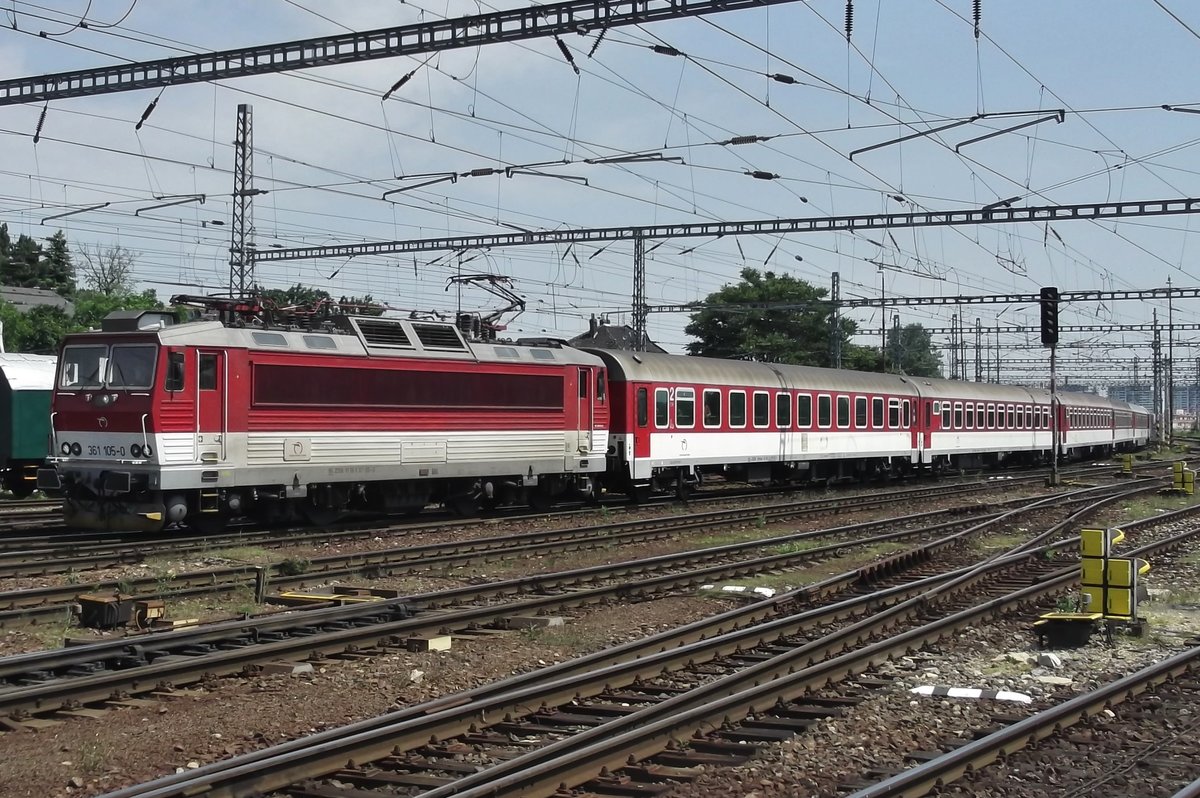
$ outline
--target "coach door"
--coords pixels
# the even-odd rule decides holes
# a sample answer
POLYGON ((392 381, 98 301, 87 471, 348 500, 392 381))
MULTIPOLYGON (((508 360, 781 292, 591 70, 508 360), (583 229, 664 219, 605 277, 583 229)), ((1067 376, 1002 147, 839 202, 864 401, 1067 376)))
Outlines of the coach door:
POLYGON ((578 389, 577 428, 579 433, 578 446, 580 452, 586 454, 590 452, 592 447, 594 416, 594 407, 591 395, 591 386, 593 382, 593 368, 578 368, 578 389))
POLYGON ((225 460, 227 430, 225 401, 227 374, 225 353, 221 351, 210 351, 198 350, 197 355, 197 439, 201 462, 217 462, 225 460))

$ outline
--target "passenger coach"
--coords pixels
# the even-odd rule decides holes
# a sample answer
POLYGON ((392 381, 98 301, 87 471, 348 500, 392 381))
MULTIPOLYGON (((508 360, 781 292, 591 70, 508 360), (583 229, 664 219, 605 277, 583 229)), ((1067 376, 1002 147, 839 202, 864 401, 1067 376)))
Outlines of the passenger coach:
MULTIPOLYGON (((655 354, 590 350, 605 362, 613 388, 608 483, 636 495, 641 491, 672 488, 683 495, 702 482, 705 472, 748 481, 828 480, 906 473, 923 466, 935 470, 1045 461, 1054 447, 1049 392, 1041 389, 806 367, 655 354)), ((1085 394, 1060 393, 1059 452, 1064 456, 1091 456, 1147 444, 1150 415, 1142 408, 1085 394)))

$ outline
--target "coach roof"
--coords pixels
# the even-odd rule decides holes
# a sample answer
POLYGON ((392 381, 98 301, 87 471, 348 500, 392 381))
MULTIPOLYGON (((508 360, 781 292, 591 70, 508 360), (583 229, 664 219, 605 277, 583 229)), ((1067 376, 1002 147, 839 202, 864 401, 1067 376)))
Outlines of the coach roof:
POLYGON ((725 360, 687 356, 588 349, 608 364, 612 378, 626 381, 776 388, 786 388, 794 390, 822 390, 917 396, 912 378, 877 373, 838 370, 794 365, 725 360))

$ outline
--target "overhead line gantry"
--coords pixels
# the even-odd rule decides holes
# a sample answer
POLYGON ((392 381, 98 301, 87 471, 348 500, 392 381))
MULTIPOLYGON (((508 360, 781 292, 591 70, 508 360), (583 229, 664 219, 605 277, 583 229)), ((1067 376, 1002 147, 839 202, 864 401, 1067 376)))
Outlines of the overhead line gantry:
POLYGON ((0 81, 0 106, 220 80, 444 51, 494 43, 541 38, 725 12, 759 8, 789 3, 797 0, 568 0, 568 1, 406 25, 139 62, 0 81))

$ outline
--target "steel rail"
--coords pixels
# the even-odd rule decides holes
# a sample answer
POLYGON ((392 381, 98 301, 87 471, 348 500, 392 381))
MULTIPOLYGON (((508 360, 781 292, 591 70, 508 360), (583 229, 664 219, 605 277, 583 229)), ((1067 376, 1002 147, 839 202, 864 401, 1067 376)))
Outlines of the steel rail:
POLYGON ((1031 745, 1113 705, 1119 704, 1163 682, 1200 667, 1200 646, 1194 646, 1174 656, 1084 694, 1042 711, 1032 716, 852 794, 847 798, 914 798, 925 795, 936 787, 955 781, 971 770, 977 770, 1004 756, 1031 745))
MULTIPOLYGON (((70 572, 87 567, 97 568, 139 562, 151 551, 157 556, 173 551, 168 539, 168 546, 155 545, 156 541, 138 541, 131 548, 129 544, 100 545, 68 553, 53 548, 29 553, 0 554, 0 578, 14 576, 36 576, 70 572)), ((688 517, 709 519, 712 523, 726 523, 725 519, 744 520, 747 515, 786 518, 803 514, 823 512, 847 512, 887 505, 906 498, 950 497, 979 490, 978 483, 917 487, 885 496, 867 495, 841 498, 825 497, 739 508, 690 513, 688 517)), ((612 522, 555 531, 526 533, 531 541, 543 536, 575 537, 582 530, 612 530, 618 533, 649 528, 658 522, 669 528, 669 519, 681 517, 675 516, 612 522)), ((401 528, 405 535, 437 533, 442 530, 460 528, 462 523, 440 522, 435 524, 401 528)), ((323 533, 302 534, 285 540, 269 539, 288 545, 343 536, 340 529, 333 534, 323 533)), ((397 554, 423 552, 442 544, 427 544, 379 551, 397 554)), ((309 559, 310 565, 330 564, 336 569, 347 554, 309 559)), ((184 545, 209 548, 220 545, 214 538, 201 536, 189 540, 184 545)), ((371 527, 347 533, 356 536, 388 533, 386 528, 371 527)), ((501 537, 477 538, 482 547, 494 548, 501 537)), ((453 545, 467 549, 475 541, 467 540, 453 545)), ((251 538, 240 538, 235 541, 242 545, 256 541, 251 538)), ((996 483, 996 487, 1006 487, 1017 483, 1007 481, 996 483)), ((394 559, 394 554, 388 554, 388 562, 394 559)))
MULTIPOLYGON (((560 785, 579 785, 603 770, 618 771, 631 760, 643 760, 681 739, 760 712, 766 712, 777 703, 796 699, 813 689, 860 673, 875 665, 937 641, 956 630, 976 624, 1007 609, 1061 589, 1077 577, 1078 568, 1070 568, 1030 586, 984 602, 837 657, 814 663, 811 650, 823 641, 816 641, 713 683, 604 724, 423 794, 421 798, 477 798, 516 795, 531 798, 553 795, 560 785)), ((863 643, 872 631, 933 611, 933 600, 949 598, 949 590, 961 590, 971 581, 979 581, 981 574, 977 571, 934 587, 931 591, 856 623, 824 643, 826 649, 863 643)), ((1162 540, 1129 553, 1138 555, 1166 544, 1162 540)), ((1193 537, 1199 530, 1194 530, 1181 537, 1193 537)))
MULTIPOLYGON (((895 497, 863 497, 863 501, 847 505, 832 499, 732 510, 721 510, 685 516, 669 516, 582 527, 469 540, 454 543, 405 546, 384 550, 311 558, 303 574, 291 576, 287 562, 264 566, 270 585, 294 588, 334 578, 351 577, 367 572, 382 573, 473 562, 491 555, 527 554, 567 548, 568 541, 582 541, 574 545, 602 545, 625 538, 655 538, 749 522, 778 522, 816 512, 865 509, 895 502, 895 497)), ((156 576, 0 592, 0 627, 11 620, 56 614, 81 593, 100 593, 122 589, 157 598, 252 588, 256 579, 256 566, 246 565, 211 569, 163 578, 156 576)), ((979 489, 965 484, 937 494, 950 495, 979 489)), ((965 510, 953 508, 934 513, 953 513, 965 510)), ((729 545, 752 547, 754 542, 729 545)), ((852 530, 860 524, 834 530, 852 530)))
MULTIPOLYGON (((491 685, 457 696, 453 696, 298 740, 180 775, 168 777, 112 793, 110 798, 183 796, 204 793, 211 796, 240 795, 277 789, 302 778, 326 774, 344 766, 347 761, 366 762, 404 748, 397 736, 405 736, 415 747, 429 740, 431 718, 458 712, 449 719, 464 728, 500 713, 503 686, 491 685)), ((523 683, 554 681, 553 688, 563 690, 564 701, 579 693, 580 685, 557 685, 559 675, 574 667, 584 672, 596 672, 606 651, 584 659, 522 676, 523 683)), ((974 566, 916 582, 920 595, 928 595, 927 587, 945 583, 949 579, 965 586, 985 578, 984 572, 974 566)), ((992 572, 1019 562, 1046 564, 1032 551, 993 561, 985 570, 992 572)), ((843 610, 852 605, 874 601, 877 607, 884 592, 850 600, 814 613, 843 610)), ((520 692, 507 697, 512 706, 543 703, 533 695, 520 692)), ((1072 578, 1077 569, 1071 568, 1055 572, 1061 574, 1057 581, 1044 583, 1040 588, 1050 591, 1072 578)), ((611 672, 597 672, 595 680, 606 684, 612 681, 611 672)), ((814 683, 822 683, 829 678, 828 667, 814 677, 814 683)), ((596 737, 617 733, 612 724, 606 724, 596 737)), ((922 612, 925 604, 913 605, 911 600, 899 606, 922 612)), ((641 711, 637 720, 628 723, 635 728, 648 720, 641 711)), ((1076 540, 1053 544, 1045 549, 1069 546, 1076 540)), ((913 589, 913 584, 893 589, 892 594, 913 589)), ((1036 586, 1018 592, 1021 596, 1040 589, 1036 586)), ((846 644, 844 639, 830 643, 832 649, 846 644)), ((651 666, 646 673, 654 676, 662 669, 651 666)), ((788 596, 774 599, 775 603, 793 597, 788 596)), ((708 698, 696 700, 702 706, 708 698)), ((455 782, 455 789, 466 785, 455 782)))
MULTIPOLYGON (((230 760, 112 793, 109 798, 180 796, 198 794, 215 796, 253 794, 284 786, 294 774, 302 777, 339 768, 351 758, 363 762, 426 743, 435 732, 443 740, 456 729, 489 725, 484 719, 525 712, 532 706, 555 705, 659 675, 666 669, 737 652, 797 631, 866 613, 968 572, 968 568, 924 578, 798 613, 791 610, 828 592, 873 579, 867 567, 836 576, 821 583, 641 640, 456 694, 251 753, 230 760), (259 777, 269 769, 271 781, 264 783, 259 777), (741 628, 747 621, 758 625, 741 628), (765 621, 768 614, 779 616, 765 621)), ((1037 559, 1025 553, 992 566, 997 571, 1037 559)))
MULTIPOLYGON (((277 619, 274 629, 264 623, 240 636, 227 634, 203 640, 199 635, 184 636, 181 649, 194 649, 220 641, 234 648, 191 657, 166 656, 149 664, 0 690, 0 716, 19 717, 24 713, 52 711, 72 704, 107 700, 123 692, 145 691, 166 684, 177 684, 199 680, 211 675, 236 673, 263 662, 297 660, 338 653, 418 635, 499 623, 514 615, 537 615, 570 606, 582 606, 696 586, 714 579, 750 574, 816 559, 851 545, 844 542, 823 547, 710 566, 684 572, 542 596, 519 602, 470 608, 447 615, 429 611, 483 598, 503 598, 529 592, 553 590, 619 576, 640 575, 656 568, 640 562, 621 564, 606 572, 604 566, 453 589, 386 602, 343 608, 341 614, 328 611, 320 619, 311 613, 277 619), (319 636, 296 635, 278 641, 281 626, 313 628, 321 621, 333 626, 319 636)), ((936 532, 957 522, 945 522, 918 531, 890 533, 863 541, 861 546, 907 534, 936 532)), ((90 655, 86 650, 67 649, 51 653, 62 663, 90 655)), ((28 670, 30 663, 39 662, 37 655, 27 655, 3 666, 28 670)), ((901 561, 914 565, 918 560, 909 556, 901 561)), ((40 665, 52 658, 43 656, 40 665)))

